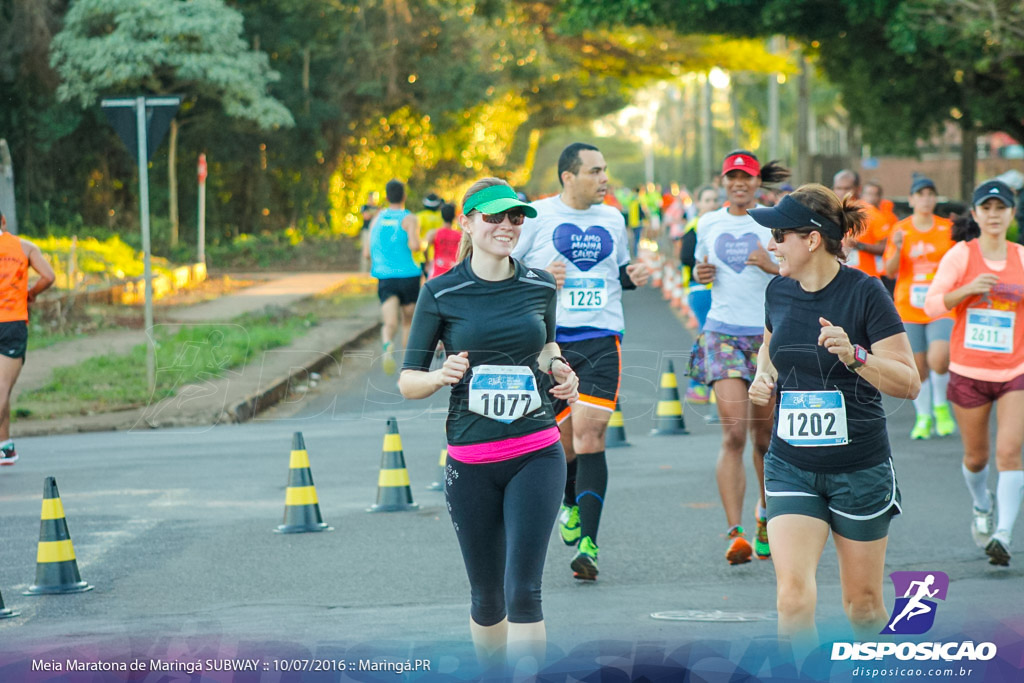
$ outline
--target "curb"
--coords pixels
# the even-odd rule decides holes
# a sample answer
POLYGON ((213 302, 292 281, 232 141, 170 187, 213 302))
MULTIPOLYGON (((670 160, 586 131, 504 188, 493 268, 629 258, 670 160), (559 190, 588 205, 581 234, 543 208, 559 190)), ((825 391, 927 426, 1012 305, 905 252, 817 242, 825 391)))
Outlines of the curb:
POLYGON ((338 361, 337 357, 352 347, 364 343, 378 333, 382 323, 377 323, 357 333, 327 354, 293 370, 293 371, 274 380, 267 389, 236 402, 222 412, 214 424, 223 422, 242 423, 253 419, 261 412, 275 405, 287 395, 289 389, 296 378, 319 372, 329 365, 338 361))
MULTIPOLYGON (((46 420, 19 422, 16 428, 16 438, 77 433, 123 431, 196 426, 212 426, 249 421, 284 398, 293 382, 338 361, 345 351, 364 343, 378 333, 381 323, 377 322, 354 333, 328 353, 319 355, 310 361, 273 380, 265 387, 240 399, 228 399, 224 405, 208 410, 162 414, 159 409, 151 416, 153 406, 148 405, 133 409, 83 416, 77 416, 46 420)), ((164 401, 174 401, 175 396, 164 401)))

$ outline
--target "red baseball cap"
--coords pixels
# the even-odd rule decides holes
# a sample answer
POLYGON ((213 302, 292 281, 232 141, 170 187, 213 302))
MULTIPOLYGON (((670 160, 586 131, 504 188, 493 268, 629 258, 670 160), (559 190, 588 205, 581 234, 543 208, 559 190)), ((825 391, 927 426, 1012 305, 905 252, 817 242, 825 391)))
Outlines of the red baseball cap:
POLYGON ((759 163, 756 158, 748 154, 740 153, 728 155, 723 162, 722 171, 723 176, 734 170, 740 170, 752 176, 759 176, 761 168, 759 163))

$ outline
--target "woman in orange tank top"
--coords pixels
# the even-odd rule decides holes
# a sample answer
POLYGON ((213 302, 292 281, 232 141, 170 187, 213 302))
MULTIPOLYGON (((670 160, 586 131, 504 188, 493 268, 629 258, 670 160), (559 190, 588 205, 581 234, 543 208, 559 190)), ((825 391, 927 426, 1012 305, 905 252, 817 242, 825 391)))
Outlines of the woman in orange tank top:
POLYGON ((55 278, 52 268, 35 245, 8 232, 6 218, 0 212, 0 466, 12 465, 19 459, 10 435, 10 396, 24 363, 28 332, 28 307, 39 293, 51 286, 55 278), (30 289, 28 285, 28 268, 35 269, 40 276, 30 289))
POLYGON ((953 325, 952 315, 947 314, 936 317, 927 315, 924 310, 925 295, 941 259, 953 245, 950 220, 934 215, 938 195, 933 180, 919 176, 912 182, 909 199, 913 214, 895 224, 884 257, 885 274, 890 278, 895 278, 894 301, 908 334, 922 383, 921 393, 914 401, 916 420, 910 435, 912 439, 929 439, 934 429, 939 437, 954 434, 956 427, 946 396, 949 362, 949 340, 953 325))
POLYGON ((1024 246, 1009 242, 1006 237, 1016 200, 1011 189, 1000 181, 986 181, 974 191, 972 214, 980 229, 979 238, 959 243, 944 256, 926 297, 925 312, 934 316, 954 310, 956 318, 950 345, 951 356, 948 394, 960 426, 964 450, 962 473, 973 500, 972 536, 979 547, 984 547, 991 564, 1008 566, 1011 536, 1024 494, 1021 448, 1024 443, 1024 313, 1024 246), (996 462, 999 471, 995 501, 988 489, 989 417, 994 403, 997 417, 996 462))

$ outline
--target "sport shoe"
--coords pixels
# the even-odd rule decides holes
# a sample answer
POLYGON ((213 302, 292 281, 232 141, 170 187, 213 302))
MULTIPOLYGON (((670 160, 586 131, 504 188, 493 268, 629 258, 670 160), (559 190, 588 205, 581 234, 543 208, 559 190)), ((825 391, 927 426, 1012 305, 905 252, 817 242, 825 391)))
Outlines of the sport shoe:
POLYGON ((755 553, 759 560, 767 560, 771 558, 771 553, 768 540, 767 523, 766 517, 757 516, 756 534, 754 546, 755 553))
POLYGON ((993 565, 1002 566, 1008 566, 1011 557, 1008 549, 1009 543, 1009 539, 1001 536, 998 532, 992 536, 985 548, 985 552, 989 557, 989 563, 993 565))
POLYGON ((558 526, 561 537, 564 543, 569 546, 573 546, 579 544, 581 532, 579 513, 579 507, 575 505, 569 506, 562 503, 558 517, 558 526))
POLYGON ((931 435, 933 419, 930 415, 925 415, 919 414, 916 418, 914 426, 910 434, 910 438, 914 440, 922 440, 929 439, 931 435))
POLYGON ((388 342, 383 345, 382 368, 386 375, 393 375, 398 367, 391 350, 392 342, 388 342))
POLYGON ((745 539, 743 527, 735 526, 729 531, 728 538, 732 540, 726 554, 726 558, 731 565, 737 565, 746 563, 750 561, 752 553, 752 548, 749 542, 745 539))
POLYGON ((972 507, 973 518, 971 525, 971 531, 975 544, 980 548, 986 548, 994 531, 994 513, 995 507, 992 492, 988 491, 989 507, 989 511, 982 511, 975 507, 972 507))
POLYGON ((709 403, 709 390, 706 385, 698 384, 691 384, 687 390, 685 396, 685 400, 693 404, 701 405, 709 403))
POLYGON ((7 466, 12 465, 18 461, 19 457, 13 446, 0 449, 0 466, 7 466))
POLYGON ((599 550, 588 535, 580 540, 578 553, 571 563, 571 567, 574 573, 574 578, 582 580, 595 581, 598 574, 597 558, 599 550))
POLYGON ((942 437, 951 435, 956 432, 956 423, 951 413, 949 404, 934 406, 933 412, 935 423, 935 430, 938 436, 942 437))

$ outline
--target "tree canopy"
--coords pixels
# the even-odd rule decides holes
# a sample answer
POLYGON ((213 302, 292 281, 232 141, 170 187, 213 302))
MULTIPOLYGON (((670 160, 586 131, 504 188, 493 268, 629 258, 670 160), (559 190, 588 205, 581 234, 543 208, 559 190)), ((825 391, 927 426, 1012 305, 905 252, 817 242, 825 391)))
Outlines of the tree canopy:
POLYGON ((738 36, 782 34, 803 41, 819 58, 827 77, 838 87, 853 122, 862 126, 865 141, 884 153, 914 152, 916 141, 941 124, 954 121, 968 132, 1000 130, 1024 142, 1024 5, 1014 0, 839 0, 827 4, 816 0, 563 0, 561 23, 566 30, 579 32, 596 26, 647 25, 667 26, 684 33, 716 33, 738 36))

